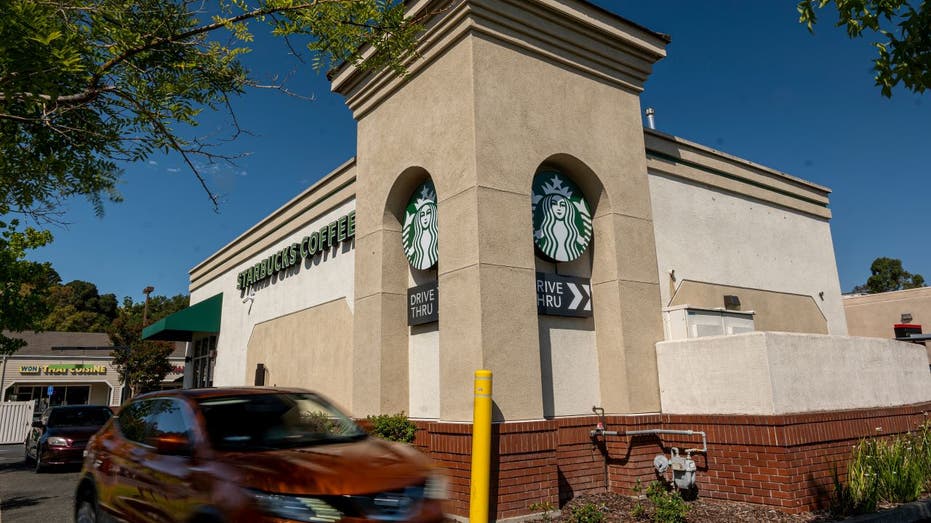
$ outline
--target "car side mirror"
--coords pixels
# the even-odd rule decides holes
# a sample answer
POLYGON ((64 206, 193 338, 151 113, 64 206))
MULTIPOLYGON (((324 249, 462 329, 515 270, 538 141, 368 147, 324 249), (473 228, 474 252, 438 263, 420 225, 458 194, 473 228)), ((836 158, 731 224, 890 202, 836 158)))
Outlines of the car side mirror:
POLYGON ((45 425, 44 424, 41 420, 34 420, 31 425, 32 427, 37 428, 44 428, 45 425))
POLYGON ((191 441, 184 433, 165 433, 152 438, 150 443, 156 450, 159 454, 174 455, 192 455, 192 446, 191 441))

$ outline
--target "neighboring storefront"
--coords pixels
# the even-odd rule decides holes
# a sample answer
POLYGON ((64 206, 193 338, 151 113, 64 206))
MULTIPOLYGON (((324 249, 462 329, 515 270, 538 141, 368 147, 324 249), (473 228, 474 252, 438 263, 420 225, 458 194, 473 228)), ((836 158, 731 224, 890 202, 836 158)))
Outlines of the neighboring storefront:
MULTIPOLYGON (((106 333, 43 332, 39 333, 19 333, 14 335, 26 341, 27 345, 3 361, 1 391, 3 401, 34 401, 39 409, 51 406, 93 404, 116 406, 121 404, 123 396, 123 387, 110 355, 113 348, 106 333)), ((164 388, 180 387, 184 369, 184 346, 180 345, 170 357, 173 369, 164 381, 164 388)))
MULTIPOLYGON (((913 350, 892 351, 895 341, 851 341, 847 331, 830 232, 829 188, 642 126, 639 93, 669 39, 585 2, 459 0, 430 17, 418 59, 404 79, 345 66, 330 73, 333 89, 344 96, 358 123, 357 155, 193 268, 190 273, 191 307, 145 329, 145 338, 190 341, 185 386, 253 384, 304 387, 322 392, 357 416, 404 411, 419 422, 421 447, 451 469, 454 515, 466 514, 474 370, 489 369, 494 373, 495 458, 500 468, 493 496, 497 518, 525 515, 532 502, 562 502, 573 494, 630 488, 638 478, 650 480, 655 451, 697 443, 664 437, 604 440, 591 434, 597 423, 637 429, 677 428, 709 432, 709 454, 698 455, 704 496, 770 503, 792 512, 815 506, 830 477, 787 458, 787 448, 823 445, 817 425, 848 409, 873 409, 851 418, 896 428, 931 406, 931 377, 912 377, 913 350), (753 456, 772 456, 774 481, 738 494, 725 479, 741 467, 752 468, 753 456), (870 366, 870 380, 856 377, 877 352, 885 356, 870 366), (878 390, 891 380, 905 384, 891 392, 878 390)), ((830 440, 836 463, 861 434, 851 421, 845 437, 830 440)), ((432 2, 414 2, 411 9, 430 9, 432 2)))
POLYGON ((931 344, 927 341, 931 328, 931 287, 919 288, 872 294, 863 294, 845 295, 842 300, 851 336, 906 339, 913 338, 921 340, 927 346, 928 360, 931 365, 931 344))

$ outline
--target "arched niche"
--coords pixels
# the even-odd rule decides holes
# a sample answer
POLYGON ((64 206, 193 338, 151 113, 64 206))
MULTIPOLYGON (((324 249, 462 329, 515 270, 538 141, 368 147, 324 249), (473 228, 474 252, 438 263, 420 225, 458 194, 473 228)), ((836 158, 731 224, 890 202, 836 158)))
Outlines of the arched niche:
MULTIPOLYGON (((404 410, 413 418, 426 419, 438 419, 440 415, 440 371, 438 322, 407 326, 407 351, 403 358, 407 365, 407 391, 408 403, 404 410)), ((423 270, 412 267, 403 251, 402 238, 406 208, 416 190, 426 182, 433 182, 430 173, 422 167, 412 166, 401 172, 390 189, 385 203, 382 224, 385 231, 386 248, 396 254, 385 257, 385 263, 403 264, 403 267, 391 267, 382 274, 395 279, 388 285, 393 288, 409 288, 437 282, 437 265, 423 270)), ((438 248, 443 248, 440 240, 438 248)), ((405 310, 408 305, 405 301, 405 310)))
MULTIPOLYGON (((600 369, 595 327, 595 306, 593 316, 584 318, 539 314, 538 319, 542 394, 544 416, 548 418, 590 414, 591 405, 601 405, 600 369)), ((599 248, 604 248, 603 242, 614 237, 606 227, 599 227, 610 213, 610 200, 601 180, 587 164, 572 155, 562 153, 552 155, 540 163, 529 181, 531 185, 538 174, 545 172, 557 172, 577 186, 588 205, 593 225, 592 240, 580 256, 572 261, 557 262, 547 258, 534 246, 536 271, 540 273, 570 276, 591 280, 599 248)), ((534 237, 528 236, 529 241, 534 242, 534 237)))

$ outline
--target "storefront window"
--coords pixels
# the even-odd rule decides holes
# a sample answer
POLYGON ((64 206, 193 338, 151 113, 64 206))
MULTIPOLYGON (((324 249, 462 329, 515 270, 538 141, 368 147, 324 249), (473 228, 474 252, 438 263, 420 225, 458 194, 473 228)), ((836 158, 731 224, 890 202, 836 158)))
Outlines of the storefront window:
POLYGON ((46 408, 59 405, 85 405, 89 403, 90 391, 90 386, 74 385, 63 386, 57 385, 53 385, 52 394, 48 394, 49 385, 22 385, 15 388, 9 399, 13 401, 27 401, 31 400, 35 402, 37 413, 46 408))
POLYGON ((213 383, 213 367, 215 359, 217 340, 217 336, 210 336, 196 341, 194 346, 193 361, 193 387, 197 388, 212 387, 213 383))

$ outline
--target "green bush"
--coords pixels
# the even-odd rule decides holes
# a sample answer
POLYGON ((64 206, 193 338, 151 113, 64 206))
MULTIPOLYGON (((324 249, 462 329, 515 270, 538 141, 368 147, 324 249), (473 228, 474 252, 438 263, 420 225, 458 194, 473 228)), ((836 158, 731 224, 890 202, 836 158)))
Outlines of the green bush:
POLYGON ((915 501, 931 489, 931 422, 926 422, 915 432, 884 439, 866 439, 855 445, 849 465, 846 486, 840 482, 835 469, 834 478, 835 491, 831 504, 832 512, 839 515, 873 512, 880 502, 901 503, 915 501))
POLYGON ((605 516, 604 509, 590 502, 588 502, 571 507, 569 511, 569 521, 575 523, 599 523, 605 520, 605 516))
POLYGON ((548 522, 552 520, 551 513, 555 510, 555 506, 550 501, 539 502, 531 503, 528 508, 533 512, 540 512, 542 521, 548 522))
POLYGON ((652 502, 654 509, 652 519, 654 523, 684 523, 689 509, 688 505, 682 498, 677 490, 668 488, 663 482, 657 481, 653 481, 647 488, 646 494, 648 499, 652 502))
POLYGON ((641 501, 642 495, 643 490, 641 481, 638 477, 636 480, 635 486, 632 488, 634 495, 637 499, 631 511, 631 515, 636 519, 641 519, 645 515, 646 511, 641 501))
POLYGON ((367 419, 372 427, 371 433, 375 436, 391 441, 410 443, 414 442, 416 431, 416 425, 410 421, 404 412, 392 415, 384 414, 386 415, 369 416, 367 419))

